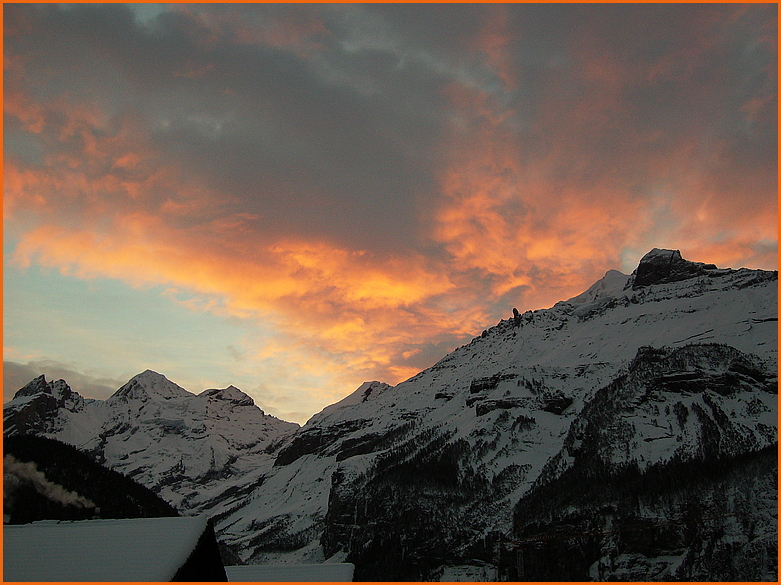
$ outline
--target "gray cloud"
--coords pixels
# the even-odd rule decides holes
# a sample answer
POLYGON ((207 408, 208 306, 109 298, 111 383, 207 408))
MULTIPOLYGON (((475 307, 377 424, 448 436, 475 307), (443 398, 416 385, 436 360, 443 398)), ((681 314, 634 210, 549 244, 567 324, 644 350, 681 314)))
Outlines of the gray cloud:
MULTIPOLYGON (((137 121, 146 126, 161 154, 207 186, 238 197, 244 211, 258 214, 257 229, 265 234, 298 233, 334 240, 340 244, 375 250, 412 241, 419 198, 432 189, 433 151, 442 120, 439 91, 445 81, 417 62, 401 65, 394 53, 375 50, 347 50, 337 41, 327 39, 316 59, 267 44, 247 45, 231 35, 227 24, 205 32, 197 14, 161 13, 154 28, 137 24, 130 9, 120 5, 78 5, 69 8, 18 8, 18 12, 34 16, 41 60, 27 64, 26 75, 33 79, 42 67, 47 75, 53 66, 67 73, 58 82, 61 90, 81 94, 88 85, 92 100, 118 115, 131 108, 137 121), (187 68, 206 71, 202 77, 186 78, 187 68), (202 41, 209 34, 220 35, 215 41, 202 41), (88 70, 83 65, 86 55, 90 55, 88 70)), ((256 5, 230 9, 214 8, 216 16, 230 14, 237 23, 250 14, 260 21, 284 16, 294 21, 297 9, 256 5)), ((82 149, 78 135, 67 142, 58 141, 58 149, 82 149)), ((50 133, 60 135, 68 120, 52 118, 50 133)), ((20 51, 28 47, 25 37, 15 38, 14 49, 20 51)))
MULTIPOLYGON (((254 229, 265 238, 291 233, 330 240, 344 246, 379 251, 420 247, 420 219, 438 201, 437 182, 448 107, 443 91, 447 84, 470 77, 489 88, 496 82, 474 42, 497 7, 490 5, 198 5, 143 14, 131 6, 112 5, 5 6, 7 29, 33 32, 8 37, 11 54, 35 48, 40 57, 25 64, 29 78, 56 70, 58 89, 77 97, 89 89, 90 98, 117 115, 132 110, 161 153, 206 187, 234 196, 242 211, 256 214, 254 229)), ((753 41, 766 24, 773 7, 691 6, 532 5, 507 7, 507 24, 513 35, 506 52, 519 76, 520 86, 505 95, 516 117, 519 150, 532 164, 550 154, 561 161, 547 179, 587 188, 617 171, 633 184, 660 180, 642 169, 644 158, 662 159, 709 135, 722 142, 713 185, 731 193, 745 178, 767 190, 775 140, 774 59, 767 47, 753 41), (612 67, 621 87, 599 89, 607 81, 583 78, 584 69, 598 63, 612 67), (587 121, 574 119, 582 102, 597 103, 610 96, 621 108, 590 109, 587 121), (568 158, 584 161, 575 171, 565 169, 568 158), (757 106, 756 96, 767 96, 767 104, 757 106)), ((15 150, 29 159, 37 149, 28 137, 17 136, 15 150)), ((45 148, 82 149, 81 139, 76 135, 45 148)), ((51 134, 60 134, 68 119, 49 117, 51 134)))

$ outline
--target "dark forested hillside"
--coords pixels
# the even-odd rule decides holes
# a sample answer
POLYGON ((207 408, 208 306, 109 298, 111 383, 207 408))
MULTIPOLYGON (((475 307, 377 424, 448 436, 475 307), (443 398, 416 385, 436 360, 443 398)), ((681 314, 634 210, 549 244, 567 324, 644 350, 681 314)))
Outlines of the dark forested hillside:
POLYGON ((505 579, 531 581, 581 581, 604 580, 607 575, 630 581, 660 580, 673 581, 774 581, 777 574, 777 491, 778 469, 777 444, 757 452, 714 460, 683 461, 679 458, 641 470, 634 465, 611 469, 606 466, 574 465, 554 481, 533 490, 517 504, 514 515, 515 539, 504 544, 502 573, 505 579))
POLYGON ((25 435, 4 438, 4 519, 6 523, 25 523, 43 519, 57 519, 72 520, 92 518, 120 518, 177 516, 178 512, 169 504, 143 486, 117 472, 107 469, 74 447, 43 437, 25 435))

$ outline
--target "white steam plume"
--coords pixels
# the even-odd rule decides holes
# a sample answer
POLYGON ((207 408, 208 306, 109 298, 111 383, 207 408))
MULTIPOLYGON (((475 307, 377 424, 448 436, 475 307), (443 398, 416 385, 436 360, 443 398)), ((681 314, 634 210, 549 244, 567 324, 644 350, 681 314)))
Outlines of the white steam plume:
POLYGON ((12 455, 6 454, 3 461, 4 491, 4 509, 9 502, 8 498, 12 499, 15 488, 29 482, 42 495, 48 499, 57 502, 82 508, 95 508, 96 506, 93 502, 77 493, 69 490, 60 485, 49 481, 44 473, 38 470, 35 462, 20 462, 12 455))

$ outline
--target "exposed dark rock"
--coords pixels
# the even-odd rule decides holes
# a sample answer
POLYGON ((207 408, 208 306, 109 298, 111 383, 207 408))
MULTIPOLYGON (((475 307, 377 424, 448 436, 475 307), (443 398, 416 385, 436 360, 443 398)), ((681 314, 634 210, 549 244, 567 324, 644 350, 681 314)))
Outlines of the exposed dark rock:
POLYGON ((250 396, 233 386, 229 386, 228 388, 222 389, 214 389, 208 390, 202 393, 206 397, 229 402, 235 406, 255 406, 254 400, 250 396))
POLYGON ((520 501, 515 512, 515 540, 504 544, 500 577, 509 580, 538 581, 583 581, 620 579, 626 581, 751 581, 774 580, 777 574, 777 534, 776 525, 777 445, 760 451, 731 458, 684 463, 678 459, 641 471, 633 467, 610 469, 602 467, 579 466, 569 470, 553 483, 536 489, 520 501))
POLYGON ((274 463, 275 466, 287 465, 308 454, 323 453, 341 438, 353 431, 368 425, 368 421, 362 420, 355 420, 323 428, 317 427, 303 430, 287 445, 280 450, 274 463))
POLYGON ((64 380, 47 382, 44 375, 40 375, 22 388, 15 394, 14 398, 28 398, 21 405, 12 410, 4 410, 4 436, 10 436, 50 432, 54 420, 61 409, 76 412, 82 408, 84 403, 83 397, 71 389, 64 380))
POLYGON ((543 397, 543 405, 542 410, 553 413, 554 414, 561 415, 573 402, 572 398, 566 396, 560 391, 556 393, 546 393, 543 397))
POLYGON ((341 461, 353 456, 371 453, 377 450, 384 438, 382 435, 372 434, 368 434, 355 438, 345 439, 340 446, 337 456, 337 461, 341 461))
POLYGON ((44 375, 40 375, 22 388, 17 391, 14 398, 22 396, 33 396, 39 393, 45 393, 50 394, 52 393, 46 380, 44 375))
POLYGON ((470 384, 470 393, 476 393, 484 391, 493 389, 497 387, 500 381, 500 375, 497 374, 490 377, 480 378, 473 380, 470 384))
POLYGON ((527 398, 501 398, 503 399, 489 400, 476 404, 476 415, 481 416, 497 409, 507 409, 520 407, 526 405, 530 399, 527 398))
MULTIPOLYGON (((465 463, 471 454, 468 442, 462 439, 453 440, 452 432, 427 430, 398 444, 378 459, 370 474, 355 477, 342 473, 338 468, 333 474, 325 529, 322 540, 325 554, 329 556, 338 550, 349 550, 348 562, 356 563, 356 580, 402 580, 426 580, 437 567, 441 559, 453 553, 453 548, 474 536, 476 528, 466 521, 471 507, 486 502, 481 496, 501 487, 501 477, 495 486, 481 481, 465 463)), ((483 549, 483 554, 489 559, 490 551, 483 549)), ((473 543, 479 548, 482 543, 473 543)))
POLYGON ((719 269, 713 264, 707 264, 688 261, 682 258, 679 250, 667 250, 655 248, 643 257, 628 283, 634 289, 656 284, 661 284, 686 280, 697 277, 710 274, 719 269))

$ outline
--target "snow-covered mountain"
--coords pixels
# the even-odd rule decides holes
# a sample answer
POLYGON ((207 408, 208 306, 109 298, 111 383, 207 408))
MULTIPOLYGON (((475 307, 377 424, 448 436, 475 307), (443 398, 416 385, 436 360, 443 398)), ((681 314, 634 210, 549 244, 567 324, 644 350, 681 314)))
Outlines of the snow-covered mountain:
POLYGON ((85 399, 69 388, 63 380, 48 383, 42 375, 21 389, 4 408, 4 435, 37 434, 65 442, 93 455, 100 462, 150 488, 182 511, 195 513, 208 506, 215 499, 225 499, 225 491, 235 488, 231 480, 238 478, 242 485, 256 481, 274 464, 273 446, 298 429, 300 425, 283 421, 264 413, 249 396, 234 387, 207 390, 198 395, 192 394, 158 373, 148 370, 135 376, 105 401, 85 399))
POLYGON ((766 578, 778 573, 767 550, 775 544, 777 446, 777 272, 723 269, 682 259, 678 251, 653 249, 630 276, 612 270, 582 294, 543 310, 514 314, 397 387, 373 381, 313 417, 300 429, 264 415, 234 388, 193 396, 160 376, 145 371, 104 402, 89 401, 37 379, 6 406, 6 431, 43 433, 104 457, 107 465, 131 475, 182 509, 208 510, 215 518, 219 538, 245 562, 348 560, 356 564, 356 580, 492 579, 497 575, 535 580, 557 577, 581 580, 635 577, 694 580, 766 578), (658 495, 650 478, 686 477, 699 466, 710 471, 658 495), (639 522, 653 543, 640 546, 620 531, 639 522), (699 524, 680 524, 697 501, 699 524), (740 509, 722 503, 726 494, 742 494, 740 509), (742 560, 723 568, 723 555, 742 560), (569 574, 560 572, 561 558, 568 558, 569 574), (617 480, 625 491, 609 489, 617 480), (552 539, 551 534, 580 534, 552 539))

